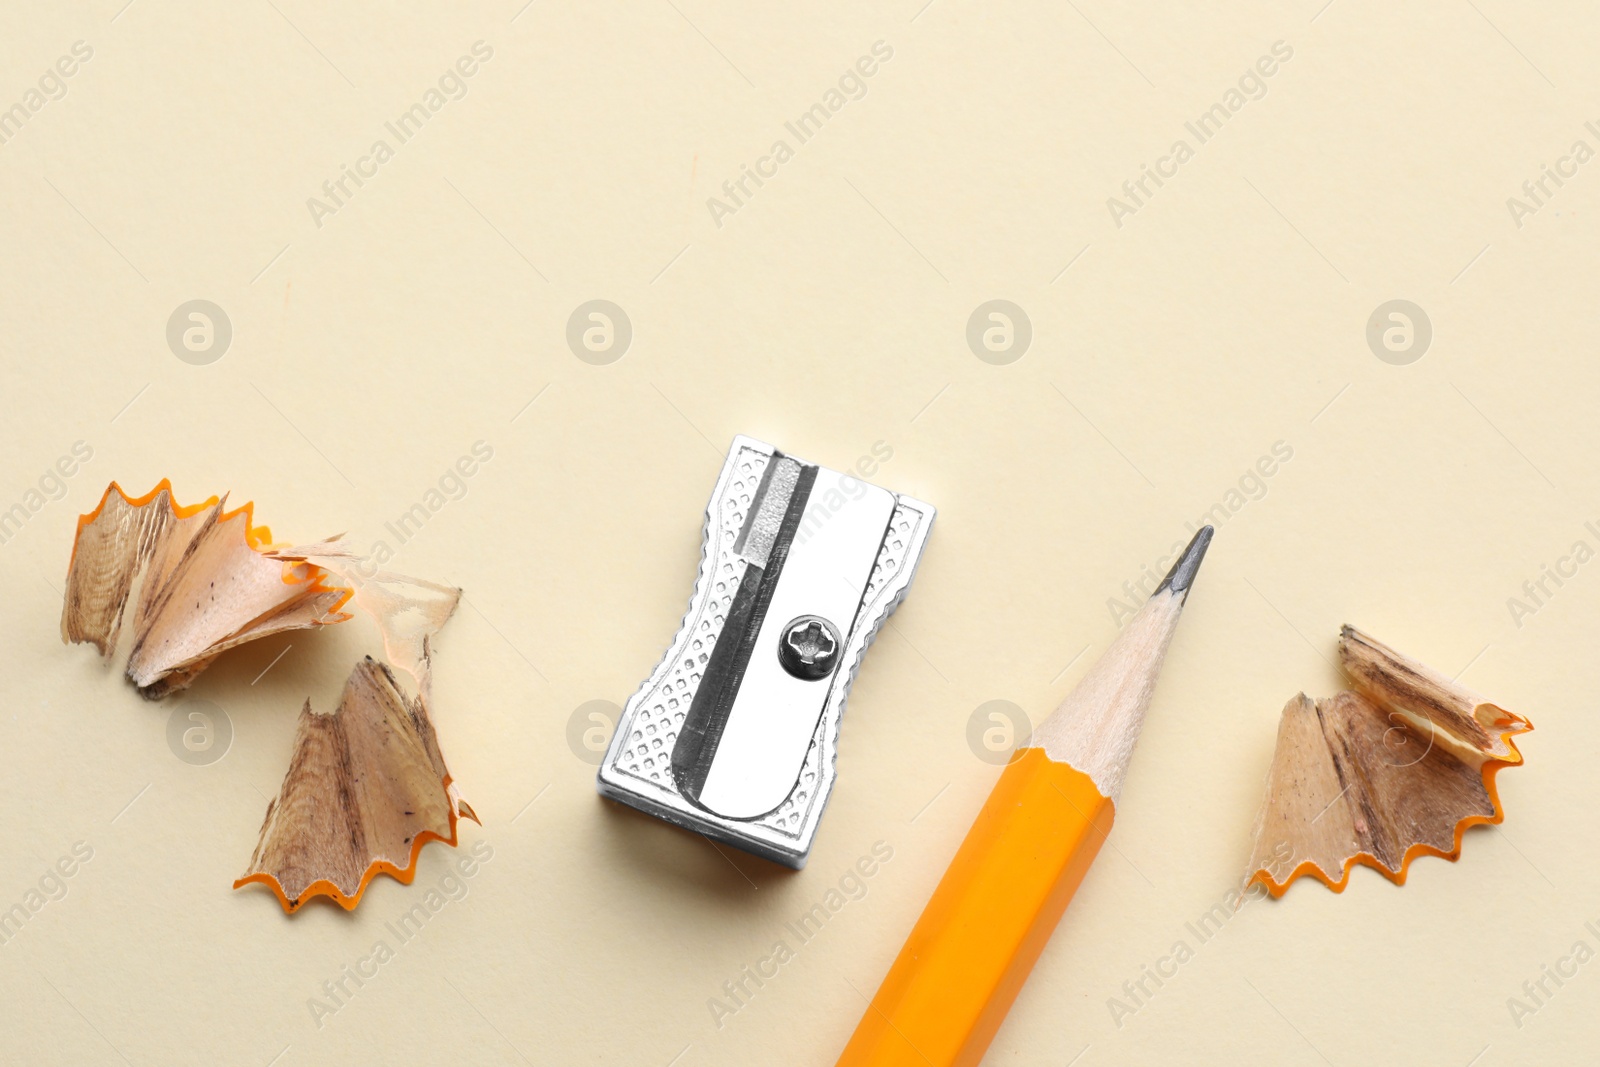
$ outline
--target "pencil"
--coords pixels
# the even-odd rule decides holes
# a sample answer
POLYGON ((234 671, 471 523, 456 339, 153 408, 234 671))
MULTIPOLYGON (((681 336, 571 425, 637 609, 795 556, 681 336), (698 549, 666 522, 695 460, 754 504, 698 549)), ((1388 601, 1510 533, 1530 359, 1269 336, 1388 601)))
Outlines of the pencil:
POLYGON ((1111 828, 1115 807, 1161 666, 1190 587, 1214 531, 1208 525, 1197 532, 1167 576, 1102 657, 1007 766, 838 1060, 839 1067, 965 1067, 978 1064, 1111 828))

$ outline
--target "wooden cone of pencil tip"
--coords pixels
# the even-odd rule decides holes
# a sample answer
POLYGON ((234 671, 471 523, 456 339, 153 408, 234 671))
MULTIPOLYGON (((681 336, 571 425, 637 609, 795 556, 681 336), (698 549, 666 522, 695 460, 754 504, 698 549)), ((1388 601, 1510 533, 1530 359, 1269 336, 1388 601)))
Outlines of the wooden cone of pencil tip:
POLYGON ((277 798, 269 804, 248 872, 233 884, 236 889, 257 881, 272 889, 286 912, 292 913, 313 897, 326 895, 347 910, 354 910, 371 879, 383 872, 408 885, 413 880, 422 845, 434 839, 455 846, 458 817, 478 818, 455 789, 441 754, 427 708, 428 642, 424 637, 419 665, 424 685, 414 700, 406 698, 389 667, 367 656, 355 666, 334 714, 316 714, 308 700, 301 712, 292 760, 277 798))
POLYGON ((1256 826, 1249 876, 1278 898, 1296 878, 1309 874, 1341 893, 1356 863, 1371 866, 1396 884, 1404 884, 1410 862, 1423 854, 1457 860, 1466 828, 1503 819, 1494 780, 1499 768, 1523 762, 1512 736, 1533 729, 1526 719, 1500 708, 1434 670, 1399 653, 1346 625, 1338 644, 1340 664, 1355 688, 1318 701, 1299 693, 1284 707, 1264 801, 1256 826))
POLYGON ((269 554, 270 529, 252 525, 253 505, 225 511, 226 498, 212 497, 199 505, 175 506, 169 481, 163 480, 150 492, 134 500, 112 481, 95 512, 80 517, 69 567, 61 626, 64 642, 92 642, 106 659, 112 657, 135 587, 140 591, 132 607, 133 643, 125 672, 142 695, 153 699, 184 688, 222 651, 271 634, 340 622, 351 617, 340 612, 353 590, 332 582, 330 572, 306 560, 269 554))
POLYGON ((839 1059, 839 1067, 940 1067, 978 1064, 1112 826, 1115 808, 1161 665, 1198 567, 1213 533, 1209 525, 1197 533, 1164 581, 1091 670, 1004 771, 839 1059))

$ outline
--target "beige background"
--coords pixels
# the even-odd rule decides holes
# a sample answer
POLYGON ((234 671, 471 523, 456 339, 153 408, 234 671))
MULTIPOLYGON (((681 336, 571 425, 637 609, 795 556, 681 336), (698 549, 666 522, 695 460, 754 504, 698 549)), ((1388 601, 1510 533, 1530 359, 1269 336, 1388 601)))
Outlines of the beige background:
POLYGON ((1112 838, 991 1049, 990 1063, 1528 1064, 1592 1058, 1600 974, 1592 963, 1519 1021, 1507 1000, 1595 934, 1596 662, 1600 564, 1588 563, 1520 621, 1507 603, 1580 540, 1600 549, 1593 303, 1600 163, 1589 163, 1518 227, 1505 201, 1593 133, 1597 15, 1580 4, 1207 3, 1136 15, 1109 3, 809 5, 777 11, 691 0, 588 5, 522 0, 422 11, 270 0, 231 6, 111 0, 91 6, 11 6, 0 41, 0 108, 19 102, 78 40, 94 54, 0 149, 0 322, 5 371, 0 507, 43 503, 0 549, 6 754, 0 822, 0 909, 18 903, 77 841, 94 855, 0 952, 0 1060, 19 1063, 345 1064, 370 1061, 677 1065, 832 1062, 996 776, 965 740, 974 708, 997 698, 1046 715, 1117 632, 1107 603, 1281 441, 1294 455, 1220 526, 1170 657, 1112 838), (288 919, 266 891, 232 892, 285 766, 300 702, 329 706, 367 635, 354 625, 263 642, 224 657, 186 698, 222 707, 235 734, 221 761, 194 767, 168 750, 169 705, 147 705, 87 648, 60 645, 56 622, 74 522, 113 478, 139 492, 168 475, 185 501, 228 490, 288 541, 348 531, 361 546, 390 541, 395 569, 464 586, 468 600, 439 643, 436 727, 494 858, 407 944, 385 931, 460 855, 430 845, 413 888, 380 880, 353 916, 319 905, 288 919), (600 801, 567 731, 585 701, 625 701, 665 648, 690 595, 704 506, 729 439, 742 431, 836 468, 888 445, 878 484, 934 502, 941 514, 912 594, 865 663, 844 726, 839 784, 807 870, 794 875, 600 801), (1336 690, 1332 638, 1348 620, 1533 719, 1526 766, 1501 776, 1506 826, 1470 832, 1460 863, 1419 860, 1403 890, 1362 869, 1342 897, 1303 882, 1278 904, 1251 904, 1203 946, 1187 930, 1239 877, 1283 701, 1336 690), (880 40, 894 57, 719 228, 706 204, 880 40), (1119 229, 1106 205, 1279 40, 1293 57, 1119 229), (635 336, 620 362, 591 366, 566 347, 567 316, 595 297, 624 307, 635 336), (1018 362, 990 366, 967 349, 967 316, 995 297, 1026 309, 1034 341, 1018 362), (1425 308, 1435 336, 1420 361, 1390 366, 1368 350, 1367 317, 1395 297, 1425 308), (226 309, 234 339, 210 366, 180 362, 164 338, 174 308, 200 297, 226 309), (494 54, 408 144, 384 130, 481 39, 494 54), (385 530, 480 440, 494 457, 405 545, 385 530), (881 840, 894 857, 803 947, 785 930, 881 840), (383 136, 396 153, 319 228, 306 202, 383 136), (707 1003, 782 938, 796 957, 719 1028, 707 1003), (1119 1027, 1107 1003, 1182 938, 1196 956, 1119 1027), (319 1027, 307 1002, 383 939, 395 957, 319 1027), (26 495, 79 440, 94 453, 56 501, 26 495))

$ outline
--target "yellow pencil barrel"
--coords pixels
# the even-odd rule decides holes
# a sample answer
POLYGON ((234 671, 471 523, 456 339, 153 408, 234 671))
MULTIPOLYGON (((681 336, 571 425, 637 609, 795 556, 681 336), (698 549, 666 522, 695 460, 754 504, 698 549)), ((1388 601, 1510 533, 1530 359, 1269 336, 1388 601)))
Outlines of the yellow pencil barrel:
POLYGON ((1089 777, 1068 764, 1052 761, 1041 748, 1025 748, 1005 769, 838 1061, 838 1067, 965 1067, 978 1064, 1112 826, 1114 807, 1089 777))

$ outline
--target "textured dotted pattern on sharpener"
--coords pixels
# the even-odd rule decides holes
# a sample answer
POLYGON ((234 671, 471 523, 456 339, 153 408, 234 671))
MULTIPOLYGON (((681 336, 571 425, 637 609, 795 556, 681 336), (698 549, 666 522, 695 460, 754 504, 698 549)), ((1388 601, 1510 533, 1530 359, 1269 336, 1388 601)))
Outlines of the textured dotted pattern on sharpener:
MULTIPOLYGON (((742 562, 731 558, 731 547, 739 534, 770 457, 746 448, 726 491, 713 510, 718 519, 707 531, 706 553, 709 561, 701 579, 714 582, 713 593, 692 625, 694 630, 685 650, 662 682, 642 701, 632 721, 628 745, 619 762, 620 770, 659 786, 670 789, 670 756, 693 694, 725 621, 742 572, 742 562)), ((671 655, 677 651, 681 639, 675 636, 671 655)))

